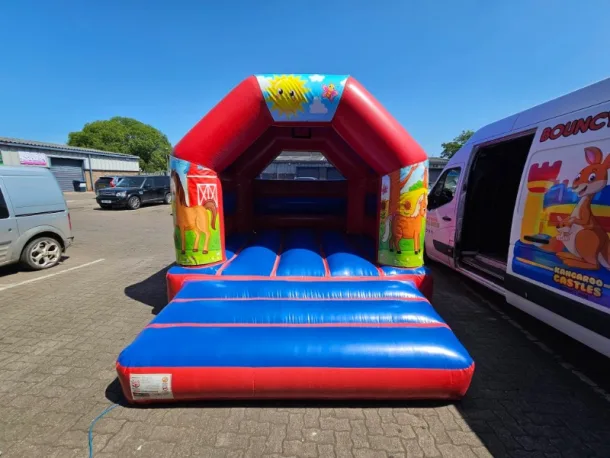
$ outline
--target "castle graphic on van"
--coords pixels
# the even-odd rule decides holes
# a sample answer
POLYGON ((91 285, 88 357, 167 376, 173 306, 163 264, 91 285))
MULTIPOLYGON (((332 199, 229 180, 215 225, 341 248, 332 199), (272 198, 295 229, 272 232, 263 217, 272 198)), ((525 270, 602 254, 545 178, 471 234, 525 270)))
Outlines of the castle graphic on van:
POLYGON ((591 145, 586 147, 568 148, 562 151, 561 158, 553 162, 531 163, 528 171, 521 224, 520 238, 515 242, 512 269, 516 273, 568 293, 610 308, 610 188, 608 181, 608 170, 610 166, 610 154, 602 152, 599 147, 591 145))

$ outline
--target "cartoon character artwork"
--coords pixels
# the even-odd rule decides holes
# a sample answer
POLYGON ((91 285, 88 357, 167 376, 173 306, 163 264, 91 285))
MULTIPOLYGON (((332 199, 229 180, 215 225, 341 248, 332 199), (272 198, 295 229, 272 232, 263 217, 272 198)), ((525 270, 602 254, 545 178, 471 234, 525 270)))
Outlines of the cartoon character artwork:
POLYGON ((558 252, 557 255, 565 265, 585 269, 599 269, 600 265, 610 270, 610 238, 593 213, 591 208, 593 197, 608 185, 608 170, 610 166, 610 153, 604 160, 602 151, 596 147, 589 147, 584 149, 586 161, 590 164, 582 169, 574 180, 572 187, 579 199, 569 218, 564 219, 558 218, 558 239, 564 243, 567 251, 558 252))
POLYGON ((303 107, 307 102, 307 95, 311 90, 306 85, 307 82, 300 75, 282 75, 271 78, 267 96, 266 101, 271 103, 271 110, 276 112, 281 115, 285 115, 289 118, 293 117, 297 117, 298 113, 304 111, 303 107))
POLYGON ((322 98, 325 98, 332 102, 334 98, 338 95, 338 91, 336 89, 334 84, 330 83, 329 85, 322 85, 322 98))
POLYGON ((274 120, 275 121, 314 122, 327 122, 332 120, 335 113, 348 78, 346 75, 294 74, 267 74, 256 76, 267 105, 274 120))
POLYGON ((610 143, 606 142, 606 155, 601 142, 595 144, 579 145, 539 153, 536 161, 529 165, 525 189, 522 195, 522 212, 520 230, 512 252, 512 272, 568 293, 610 308, 607 291, 610 287, 610 189, 608 172, 610 168, 610 143))
POLYGON ((222 260, 222 254, 219 223, 218 179, 214 173, 210 170, 187 162, 172 158, 171 185, 173 196, 173 212, 175 228, 177 263, 183 265, 203 265, 222 260))
POLYGON ((425 224, 427 209, 427 198, 428 174, 427 163, 415 164, 392 173, 382 178, 381 198, 381 220, 378 263, 399 267, 418 267, 423 265, 423 238, 425 234, 425 224))
MULTIPOLYGON (((414 210, 408 215, 397 214, 390 223, 392 236, 389 241, 389 248, 390 252, 396 251, 397 254, 402 254, 400 246, 400 240, 407 239, 413 240, 414 246, 414 253, 418 255, 421 250, 421 241, 422 221, 426 214, 426 197, 422 194, 418 199, 414 210)), ((407 201, 404 206, 407 212, 411 212, 411 202, 407 201)))

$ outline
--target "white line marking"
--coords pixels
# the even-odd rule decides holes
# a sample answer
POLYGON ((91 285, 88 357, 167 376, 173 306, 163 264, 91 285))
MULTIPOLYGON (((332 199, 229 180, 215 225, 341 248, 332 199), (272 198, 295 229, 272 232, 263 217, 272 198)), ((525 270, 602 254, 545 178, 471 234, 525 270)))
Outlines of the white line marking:
POLYGON ((96 264, 105 260, 103 258, 94 261, 70 268, 57 272, 39 277, 27 280, 21 282, 0 287, 0 292, 6 290, 16 287, 42 280, 56 276, 85 267, 96 264))

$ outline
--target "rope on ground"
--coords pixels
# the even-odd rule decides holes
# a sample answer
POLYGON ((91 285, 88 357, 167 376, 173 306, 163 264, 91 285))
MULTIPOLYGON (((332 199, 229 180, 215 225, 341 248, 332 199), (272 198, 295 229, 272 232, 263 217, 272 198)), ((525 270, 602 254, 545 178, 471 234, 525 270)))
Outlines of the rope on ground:
POLYGON ((108 407, 100 414, 93 420, 89 428, 88 435, 89 458, 93 458, 93 429, 97 421, 99 420, 115 408, 119 406, 119 404, 113 404, 108 407))

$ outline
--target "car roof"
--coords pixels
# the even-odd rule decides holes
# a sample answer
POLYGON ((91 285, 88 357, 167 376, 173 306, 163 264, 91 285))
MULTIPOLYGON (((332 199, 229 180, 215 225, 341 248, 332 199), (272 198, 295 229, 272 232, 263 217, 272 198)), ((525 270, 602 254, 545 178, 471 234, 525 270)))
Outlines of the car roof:
POLYGON ((122 176, 119 177, 123 178, 169 178, 169 176, 167 175, 126 175, 122 176))
POLYGON ((2 166, 0 169, 0 176, 48 176, 52 173, 45 167, 29 166, 2 166))

